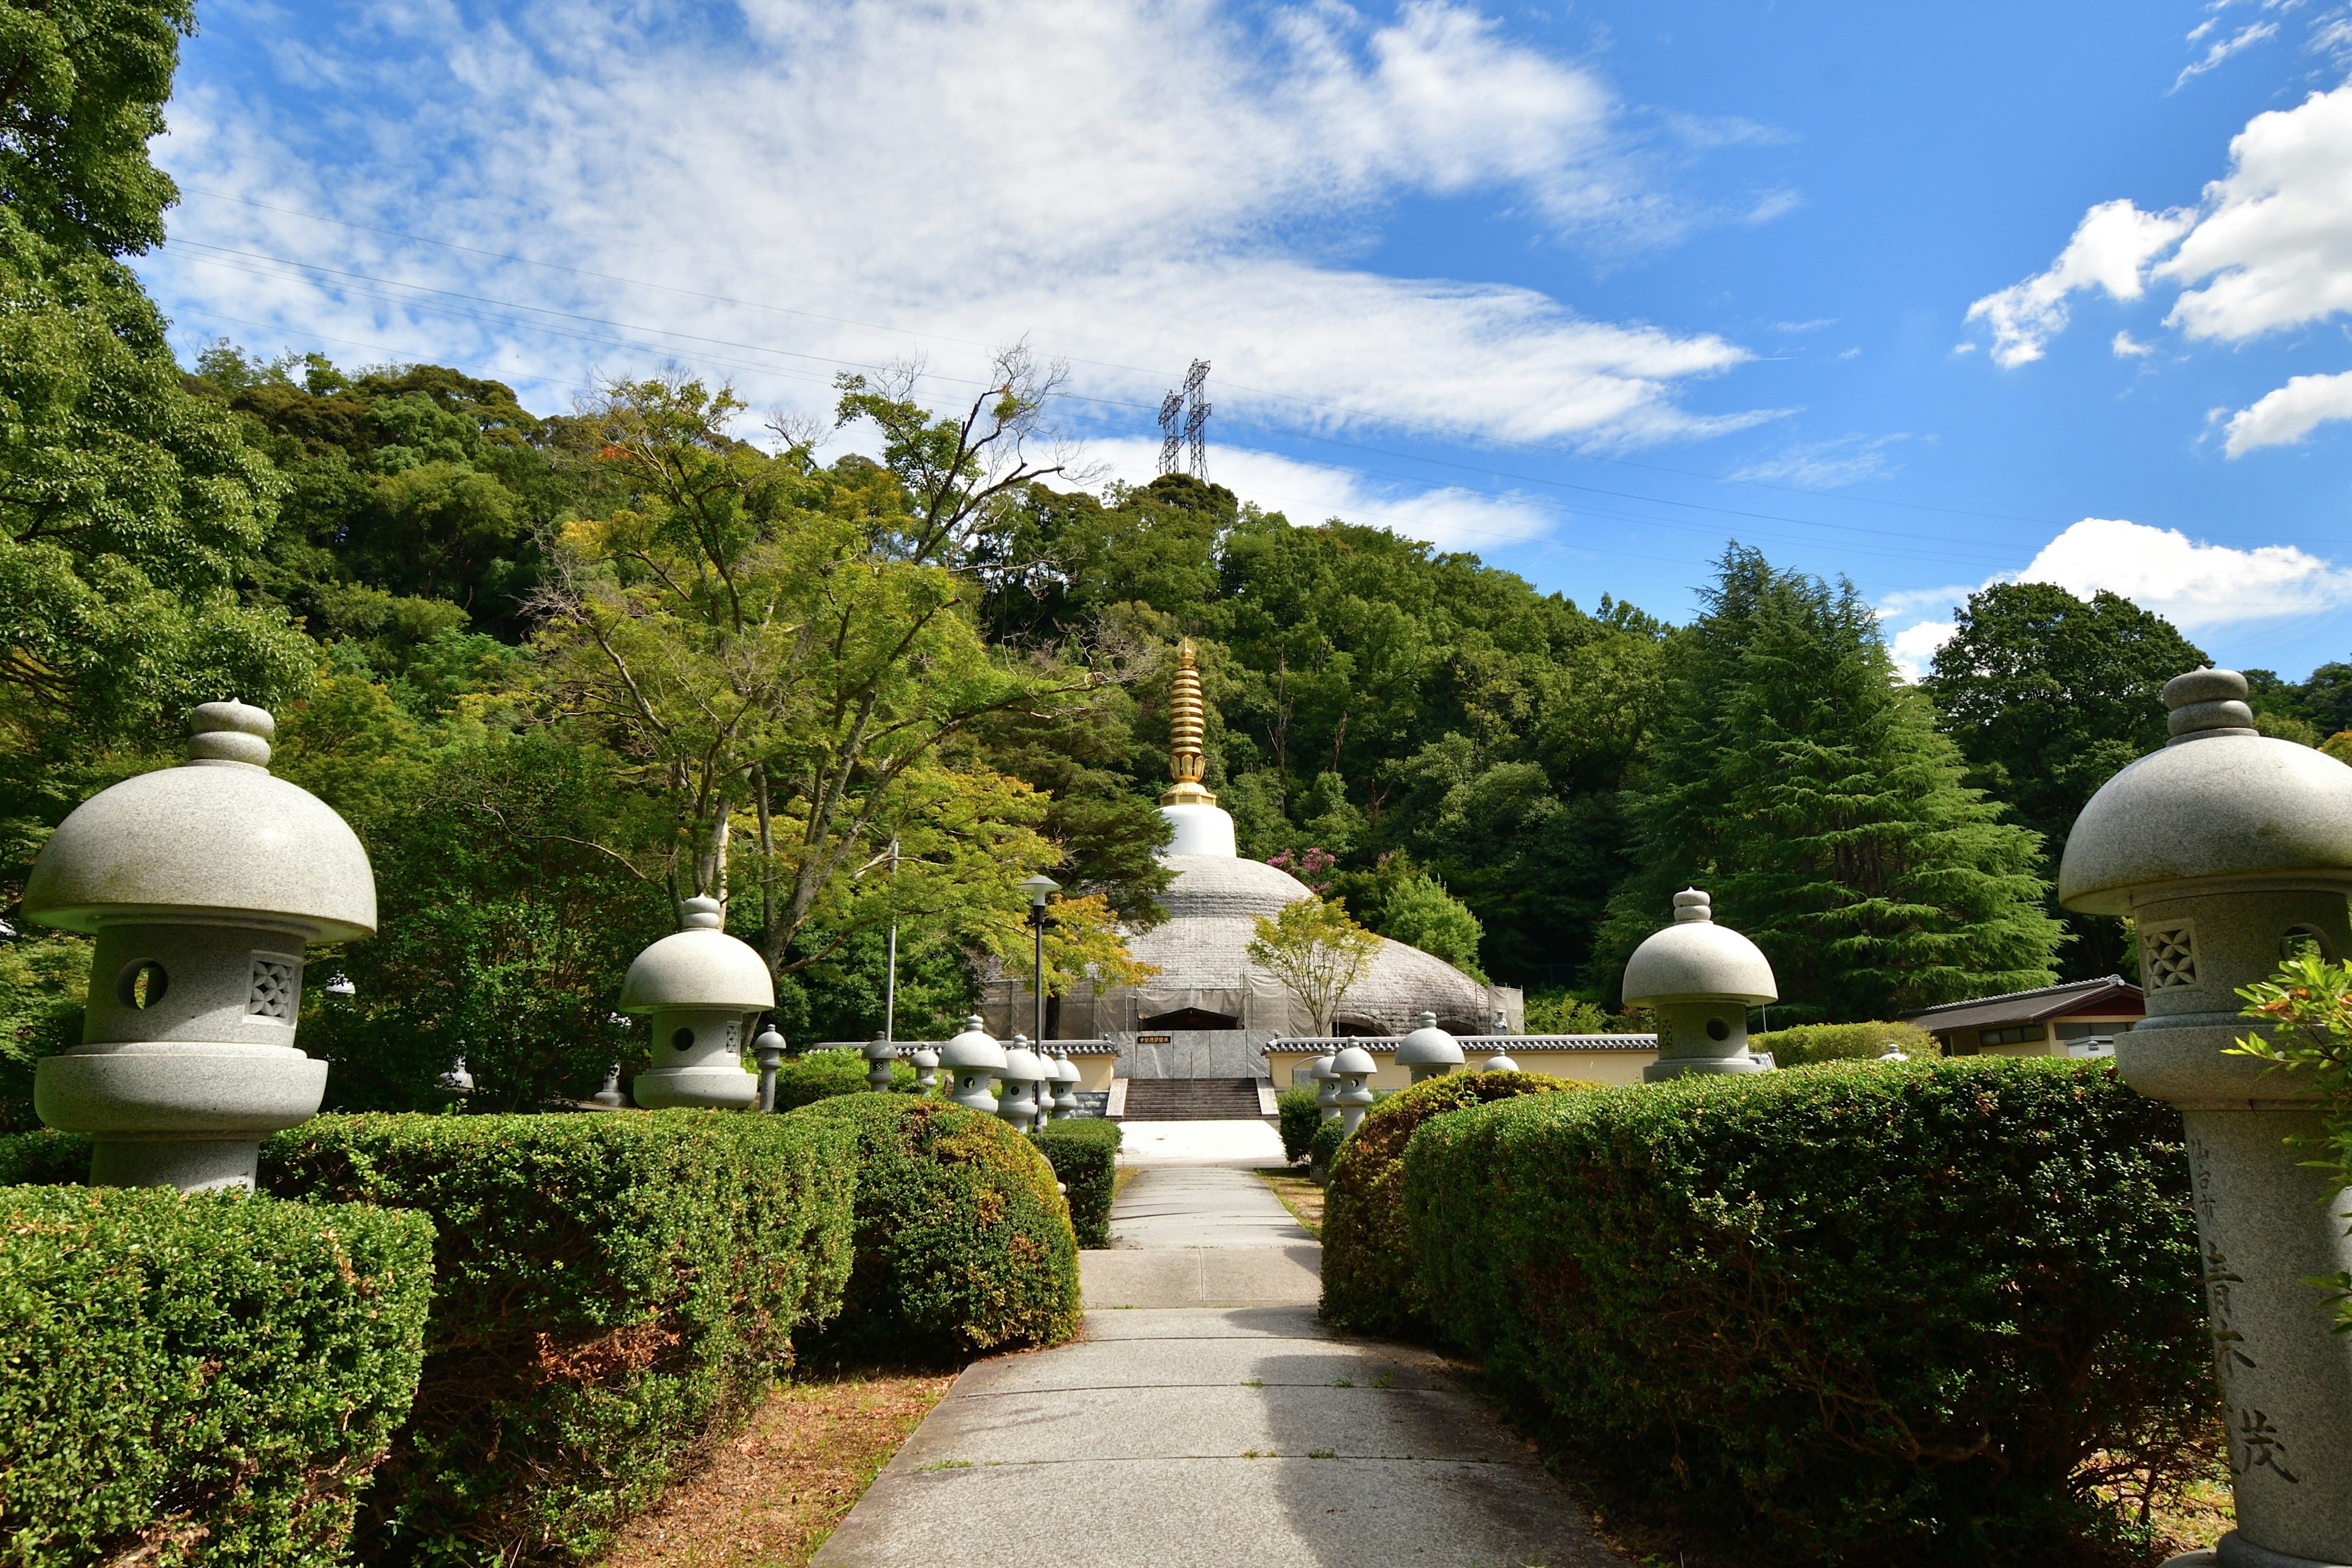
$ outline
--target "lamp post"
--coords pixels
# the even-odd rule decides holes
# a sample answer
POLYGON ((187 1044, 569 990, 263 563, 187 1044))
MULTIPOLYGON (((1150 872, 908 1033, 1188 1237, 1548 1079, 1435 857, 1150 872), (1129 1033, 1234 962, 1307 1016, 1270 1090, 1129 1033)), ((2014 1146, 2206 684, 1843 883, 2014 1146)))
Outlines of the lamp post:
POLYGON ((1061 889, 1061 884, 1041 873, 1025 879, 1020 886, 1031 895, 1029 920, 1034 931, 1034 948, 1033 989, 1034 999, 1034 1039, 1042 1046, 1045 1037, 1045 996, 1043 985, 1043 938, 1048 924, 1047 901, 1049 895, 1061 889))
POLYGON ((895 837, 891 842, 888 853, 892 910, 887 942, 884 1031, 882 1038, 886 1043, 894 1039, 896 966, 898 931, 895 908, 896 880, 899 860, 899 843, 895 837))

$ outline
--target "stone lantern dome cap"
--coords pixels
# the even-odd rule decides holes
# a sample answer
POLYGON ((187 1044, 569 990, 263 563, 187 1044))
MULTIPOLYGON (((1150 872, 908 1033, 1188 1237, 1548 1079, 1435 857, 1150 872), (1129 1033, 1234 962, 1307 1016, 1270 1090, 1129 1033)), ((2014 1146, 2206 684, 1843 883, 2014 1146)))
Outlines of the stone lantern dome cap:
POLYGON ((1463 1064, 1466 1059, 1464 1048, 1456 1037, 1449 1032, 1438 1027, 1434 1012, 1423 1011, 1415 1018, 1416 1027, 1401 1039, 1395 1052, 1394 1062, 1401 1067, 1463 1064))
POLYGON ((1339 1076, 1368 1075, 1376 1070, 1376 1063, 1369 1052, 1360 1047, 1349 1046, 1337 1054, 1333 1061, 1333 1070, 1339 1076))
POLYGON ((275 721, 268 711, 237 700, 199 704, 190 716, 189 762, 126 779, 102 791, 72 812, 45 844, 27 879, 22 900, 26 915, 54 927, 91 933, 107 921, 148 917, 243 915, 300 923, 319 941, 334 942, 366 936, 377 928, 376 897, 369 859, 356 835, 335 811, 310 793, 267 772, 275 721))
POLYGON ((1004 1051, 1004 1063, 999 1070, 1000 1076, 1011 1081, 1028 1082, 1040 1080, 1046 1076, 1045 1068, 1035 1052, 1030 1048, 1025 1036, 1016 1035, 1012 1046, 1004 1051))
POLYGON ((1081 1081, 1081 1073, 1077 1066, 1065 1054, 1056 1058, 1051 1064, 1054 1080, 1063 1085, 1074 1085, 1081 1081))
POLYGON ((1675 895, 1674 923, 1652 934, 1633 952, 1624 973, 1621 993, 1628 1005, 1688 1000, 1724 1000, 1753 1005, 1777 1001, 1777 985, 1768 960, 1748 938, 1712 921, 1710 896, 1690 888, 1675 895))
POLYGON ((2080 815, 2068 838, 2059 875, 2059 900, 2068 909, 2092 913, 2129 914, 2134 889, 2161 883, 2175 890, 2198 882, 2309 882, 2315 876, 2352 886, 2352 769, 2311 747, 2263 736, 2254 728, 2244 677, 2234 670, 2207 668, 2176 677, 2164 687, 2170 737, 2164 747, 2127 765, 2101 787, 2080 815))
POLYGON ((776 1005, 772 982, 766 963, 753 947, 722 931, 723 908, 717 899, 698 897, 684 900, 685 929, 656 941, 638 954, 626 973, 620 1004, 624 1013, 645 1014, 664 1008, 769 1009, 776 1005))
POLYGON ((1000 1043, 986 1033, 982 1020, 977 1014, 966 1017, 963 1030, 948 1040, 940 1055, 939 1066, 959 1072, 979 1069, 1000 1072, 1007 1064, 1007 1053, 1000 1043))

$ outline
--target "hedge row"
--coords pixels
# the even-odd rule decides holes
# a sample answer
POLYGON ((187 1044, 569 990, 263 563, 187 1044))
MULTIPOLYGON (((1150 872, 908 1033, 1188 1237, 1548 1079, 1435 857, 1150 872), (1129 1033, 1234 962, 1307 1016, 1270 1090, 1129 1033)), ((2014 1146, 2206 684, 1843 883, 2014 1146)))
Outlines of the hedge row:
POLYGON ((1315 1131, 1321 1118, 1321 1111, 1314 1089, 1299 1086, 1284 1090, 1277 1096, 1278 1127, 1286 1162, 1292 1165, 1309 1160, 1315 1131))
POLYGON ((2092 1490, 2090 1462, 2158 1468, 2194 1447, 2210 1420, 2209 1352, 2178 1116, 2122 1087, 2103 1063, 1965 1058, 1899 1067, 1835 1066, 1519 1100, 1427 1121, 1407 1147, 1405 1194, 1417 1288, 1445 1328, 1482 1359, 1496 1386, 1622 1481, 1736 1527, 1766 1552, 1820 1560, 1970 1563, 2041 1561, 2068 1539, 2131 1531, 2092 1490))
POLYGON ((1413 1132, 1433 1117, 1496 1100, 1591 1087, 1576 1081, 1525 1072, 1461 1072, 1423 1081, 1381 1100, 1368 1110, 1355 1135, 1339 1146, 1328 1173, 1322 1223, 1321 1317, 1338 1326, 1376 1334, 1424 1333, 1434 1328, 1416 1297, 1403 1195, 1405 1153, 1413 1132))
POLYGON ((1944 1052, 1933 1035, 1915 1023, 1895 1021, 1804 1025, 1750 1036, 1750 1050, 1771 1055, 1779 1067, 1786 1068, 1841 1060, 1867 1060, 1880 1058, 1887 1044, 1895 1044, 1909 1058, 1916 1060, 1940 1058, 1944 1052))
POLYGON ((855 1258, 839 1321, 817 1342, 828 1358, 951 1362, 1013 1345, 1058 1343, 1076 1331, 1079 1314, 1076 1238, 1052 1169, 1030 1142, 999 1119, 934 1100, 871 1093, 825 1099, 776 1121, 846 1132, 855 1172, 855 1258))
POLYGON ((1045 1156, 1065 1191, 1072 1226, 1079 1248, 1099 1248, 1110 1246, 1110 1215, 1116 1190, 1116 1163, 1122 1139, 1118 1124, 1100 1118, 1057 1119, 1034 1134, 1033 1145, 1045 1156))
POLYGON ((429 1214, 440 1236, 425 1369, 414 1412, 363 1510, 354 1545, 365 1563, 557 1562, 587 1560, 760 1396, 793 1358, 793 1334, 835 1316, 849 1268, 854 1173, 844 1136, 829 1127, 778 1118, 677 1110, 584 1116, 322 1115, 264 1144, 261 1182, 279 1197, 359 1203, 429 1214))
MULTIPOLYGON (((354 1207, 293 1205, 249 1195, 51 1185, 0 1188, 0 1558, 30 1568, 105 1563, 321 1568, 341 1562, 358 1499, 384 1454, 417 1384, 432 1276, 433 1226, 421 1215, 354 1207)), ((33 1140, 35 1154, 58 1151, 59 1142, 33 1140)))
MULTIPOLYGON (((774 1110, 785 1112, 826 1098, 870 1091, 867 1077, 868 1065, 861 1052, 837 1049, 813 1053, 782 1061, 777 1070, 774 1110)), ((891 1092, 908 1094, 920 1093, 915 1068, 899 1060, 891 1067, 891 1092)))

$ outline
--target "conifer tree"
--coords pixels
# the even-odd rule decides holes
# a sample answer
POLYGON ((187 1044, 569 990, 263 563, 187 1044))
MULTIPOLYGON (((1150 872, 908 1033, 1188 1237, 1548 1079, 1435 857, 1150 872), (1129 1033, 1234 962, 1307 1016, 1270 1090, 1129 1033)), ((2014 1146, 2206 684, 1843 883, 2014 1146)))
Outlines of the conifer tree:
POLYGON ((1675 636, 1666 658, 1672 687, 1650 763, 1626 792, 1639 868, 1614 893, 1601 948, 1611 984, 1633 945, 1666 921, 1674 891, 1693 884, 1710 891, 1718 919, 1749 935, 1772 961, 1789 1020, 1880 1018, 1895 1010, 2050 984, 2061 928, 2045 911, 2038 835, 2001 819, 2004 808, 1962 783, 1963 759, 1937 728, 1929 699, 1896 678, 1870 610, 1850 585, 1774 570, 1759 552, 1734 545, 1724 556, 1701 617, 1675 636))

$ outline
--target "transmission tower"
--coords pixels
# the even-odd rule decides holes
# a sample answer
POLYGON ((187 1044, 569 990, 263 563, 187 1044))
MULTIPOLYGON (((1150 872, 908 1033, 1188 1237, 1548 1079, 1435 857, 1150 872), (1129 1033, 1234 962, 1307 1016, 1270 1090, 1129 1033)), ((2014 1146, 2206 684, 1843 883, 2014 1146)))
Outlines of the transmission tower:
POLYGON ((1159 423, 1163 437, 1158 472, 1164 477, 1179 471, 1181 439, 1180 424, 1183 405, 1183 394, 1171 390, 1164 396, 1159 414, 1159 423))
POLYGON ((1210 362, 1194 360, 1190 366, 1183 389, 1189 405, 1185 415, 1183 431, 1190 448, 1190 468, 1193 477, 1205 482, 1208 479, 1205 446, 1205 428, 1212 407, 1203 395, 1205 380, 1210 369, 1210 362))

